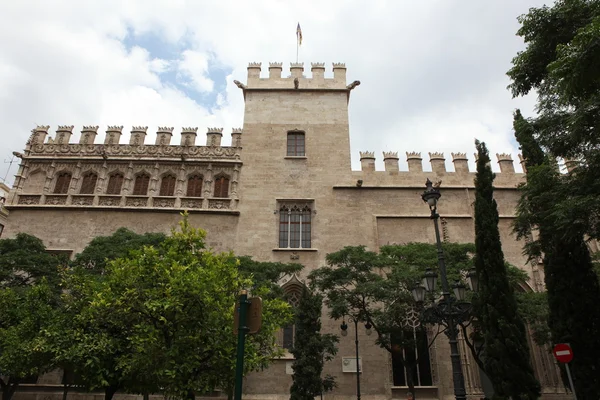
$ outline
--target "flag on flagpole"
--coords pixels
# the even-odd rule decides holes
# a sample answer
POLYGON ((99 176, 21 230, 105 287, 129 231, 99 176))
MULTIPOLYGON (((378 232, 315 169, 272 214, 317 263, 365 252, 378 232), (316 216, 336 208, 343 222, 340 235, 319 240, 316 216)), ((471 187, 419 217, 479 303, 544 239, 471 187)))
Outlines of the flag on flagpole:
POLYGON ((298 22, 297 29, 297 33, 296 31, 298 43, 300 46, 302 43, 302 33, 301 28, 299 23, 298 22))

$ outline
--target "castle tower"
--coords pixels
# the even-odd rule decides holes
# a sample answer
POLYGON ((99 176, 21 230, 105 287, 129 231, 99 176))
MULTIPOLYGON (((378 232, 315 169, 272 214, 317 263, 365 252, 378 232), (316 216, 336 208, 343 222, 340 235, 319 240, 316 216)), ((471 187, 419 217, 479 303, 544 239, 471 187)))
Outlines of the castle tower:
MULTIPOLYGON (((335 184, 347 176, 351 169, 348 116, 348 104, 350 93, 359 82, 347 86, 345 78, 346 70, 344 63, 333 64, 333 78, 324 77, 325 67, 323 63, 311 63, 311 72, 307 73, 304 63, 291 63, 288 71, 282 71, 282 63, 270 63, 268 77, 261 77, 261 63, 249 63, 247 84, 235 82, 243 91, 245 106, 243 133, 243 168, 240 175, 240 223, 238 231, 239 246, 248 250, 257 243, 268 244, 261 258, 289 262, 290 258, 284 251, 274 252, 272 248, 280 248, 290 245, 283 239, 279 243, 277 226, 281 222, 279 213, 294 207, 310 211, 313 231, 312 243, 303 243, 311 248, 317 248, 319 237, 325 236, 326 230, 319 226, 323 222, 316 217, 315 210, 327 206, 325 198, 335 184), (254 230, 257 224, 272 226, 272 229, 254 230), (250 242, 247 231, 257 232, 250 242)), ((305 262, 310 253, 302 253, 301 262, 305 262)))

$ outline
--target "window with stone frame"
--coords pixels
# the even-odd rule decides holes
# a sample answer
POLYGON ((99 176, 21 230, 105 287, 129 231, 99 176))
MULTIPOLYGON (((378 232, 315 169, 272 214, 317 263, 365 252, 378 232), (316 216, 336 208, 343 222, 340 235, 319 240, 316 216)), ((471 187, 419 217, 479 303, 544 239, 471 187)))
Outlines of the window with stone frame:
POLYGON ((418 313, 412 309, 406 317, 404 322, 405 330, 399 335, 392 335, 391 339, 392 355, 393 386, 407 386, 409 367, 412 374, 415 386, 433 386, 433 378, 429 348, 429 338, 426 329, 420 322, 418 313))
POLYGON ((162 196, 173 196, 174 194, 176 182, 176 177, 172 175, 167 175, 162 178, 161 183, 159 195, 162 196))
POLYGON ((305 156, 305 133, 302 131, 289 131, 287 134, 287 156, 305 156))
POLYGON ((200 175, 193 175, 188 178, 186 197, 203 197, 203 177, 200 175))
POLYGON ((150 176, 147 174, 140 174, 136 176, 134 184, 133 195, 146 196, 148 192, 148 189, 150 180, 150 176))
POLYGON ((67 172, 62 172, 58 174, 53 194, 67 194, 68 192, 72 177, 71 173, 67 172))
MULTIPOLYGON (((303 287, 299 282, 296 282, 291 284, 284 288, 284 296, 286 300, 292 308, 296 309, 299 305, 303 287)), ((296 329, 296 325, 293 323, 282 328, 281 347, 289 351, 293 348, 294 344, 296 329)))
POLYGON ((229 196, 229 178, 223 175, 215 177, 214 192, 213 197, 226 198, 229 196))
POLYGON ((122 173, 117 172, 112 174, 109 177, 108 183, 106 191, 106 194, 110 194, 119 195, 121 192, 124 179, 124 177, 122 173))
POLYGON ((93 172, 89 172, 83 175, 82 184, 80 190, 80 194, 93 194, 96 187, 97 179, 98 177, 96 173, 93 172))
POLYGON ((284 204, 280 204, 279 213, 279 248, 311 248, 311 221, 312 211, 309 204, 284 204))

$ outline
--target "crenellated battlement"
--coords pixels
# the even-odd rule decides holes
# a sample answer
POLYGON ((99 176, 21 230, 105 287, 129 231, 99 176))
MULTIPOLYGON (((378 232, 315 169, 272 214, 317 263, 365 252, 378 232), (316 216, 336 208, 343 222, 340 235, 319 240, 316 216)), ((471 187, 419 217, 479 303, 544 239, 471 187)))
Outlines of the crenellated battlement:
MULTIPOLYGON (((408 164, 408 170, 400 170, 398 162, 398 152, 383 151, 384 171, 376 171, 375 166, 376 157, 373 151, 360 151, 361 171, 353 171, 353 178, 362 179, 362 187, 394 185, 411 182, 413 177, 418 180, 427 175, 434 175, 444 179, 453 185, 472 185, 474 172, 469 170, 467 154, 462 152, 451 153, 455 171, 450 171, 446 169, 444 152, 429 152, 429 160, 431 167, 431 172, 423 171, 421 152, 406 152, 406 160, 408 164), (399 182, 398 177, 404 177, 399 182)), ((513 187, 520 182, 523 177, 523 173, 516 173, 511 154, 496 154, 501 173, 497 173, 499 185, 513 187)), ((522 159, 520 153, 518 158, 522 159)))
POLYGON ((248 80, 246 85, 236 81, 236 85, 244 90, 249 89, 292 89, 296 90, 309 89, 329 89, 350 90, 358 85, 346 85, 346 68, 344 63, 332 63, 333 78, 325 78, 325 62, 311 62, 311 77, 304 74, 305 67, 303 62, 294 62, 290 63, 289 72, 288 76, 282 76, 283 70, 283 62, 269 62, 268 70, 269 74, 268 78, 261 78, 262 63, 258 62, 251 62, 248 66, 248 80))
POLYGON ((204 157, 233 159, 240 160, 242 128, 233 128, 231 133, 232 141, 232 146, 221 146, 221 139, 223 135, 223 128, 217 127, 206 128, 207 146, 196 146, 197 133, 198 127, 185 127, 181 129, 181 141, 179 145, 172 145, 171 141, 175 127, 159 126, 156 132, 156 140, 154 145, 146 143, 146 137, 148 133, 148 126, 135 126, 131 127, 129 143, 121 143, 121 138, 123 131, 123 126, 108 126, 106 132, 103 144, 96 143, 99 126, 83 126, 79 140, 75 142, 72 138, 74 125, 58 125, 54 138, 49 136, 50 126, 42 125, 33 129, 26 147, 25 155, 29 157, 41 158, 56 157, 62 158, 85 157, 101 157, 105 159, 110 158, 177 157, 200 158, 204 157))

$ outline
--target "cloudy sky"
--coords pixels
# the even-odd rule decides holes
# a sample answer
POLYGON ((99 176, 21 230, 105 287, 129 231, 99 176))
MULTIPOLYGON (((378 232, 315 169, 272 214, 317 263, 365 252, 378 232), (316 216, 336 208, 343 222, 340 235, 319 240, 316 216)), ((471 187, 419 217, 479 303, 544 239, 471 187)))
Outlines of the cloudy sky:
MULTIPOLYGON (((103 0, 0 0, 0 120, 2 124, 0 152, 0 178, 12 182, 16 164, 9 169, 12 151, 21 151, 33 127, 50 124, 52 135, 58 125, 75 125, 76 141, 83 125, 100 125, 101 141, 107 125, 124 125, 127 133, 133 125, 148 126, 150 144, 158 126, 175 126, 175 143, 182 126, 197 126, 202 134, 208 126, 224 127, 226 132, 243 125, 243 98, 233 79, 245 82, 248 61, 261 61, 266 76, 268 61, 283 61, 285 70, 296 57, 296 25, 299 20, 304 35, 299 57, 310 70, 310 62, 327 62, 326 76, 331 75, 331 62, 346 62, 349 82, 358 79, 363 84, 353 91, 349 108, 353 168, 359 168, 358 153, 365 150, 376 151, 379 169, 383 169, 381 151, 400 151, 401 168, 406 168, 405 151, 427 152, 444 151, 451 169, 451 151, 467 152, 472 161, 474 137, 486 141, 492 153, 512 153, 515 160, 518 149, 511 133, 512 111, 518 107, 531 114, 535 98, 513 99, 506 88, 509 82, 505 74, 515 53, 524 47, 521 39, 515 36, 519 25, 515 17, 545 3, 541 0, 422 0, 267 1, 103 0)), ((224 135, 225 145, 230 142, 229 135, 224 135)), ((199 135, 200 145, 206 139, 199 135)))

